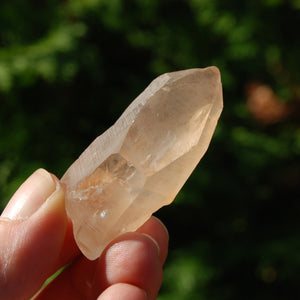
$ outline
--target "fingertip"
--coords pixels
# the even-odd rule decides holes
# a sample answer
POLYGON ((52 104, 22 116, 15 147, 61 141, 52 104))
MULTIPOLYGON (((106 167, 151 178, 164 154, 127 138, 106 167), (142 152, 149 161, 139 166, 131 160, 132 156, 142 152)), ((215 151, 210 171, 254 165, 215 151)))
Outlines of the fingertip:
POLYGON ((150 235, 146 233, 142 233, 143 236, 145 236, 151 240, 156 247, 157 249, 157 254, 159 257, 160 253, 160 247, 156 240, 150 235))
POLYGON ((167 257, 168 251, 169 238, 169 234, 167 229, 163 223, 157 218, 153 216, 143 224, 136 232, 142 233, 147 235, 151 237, 151 238, 155 240, 159 248, 159 257, 162 264, 164 264, 165 261, 167 257))
POLYGON ((14 220, 24 220, 28 218, 34 214, 40 207, 44 202, 56 189, 56 182, 49 172, 43 169, 38 169, 22 184, 13 196, 4 210, 1 216, 14 220))
POLYGON ((147 300, 147 293, 142 289, 136 286, 130 284, 124 283, 118 283, 112 285, 105 290, 97 299, 98 300, 128 300, 147 300))
POLYGON ((156 216, 152 216, 151 218, 159 223, 164 230, 167 237, 169 237, 169 233, 167 228, 163 222, 158 218, 156 216))
POLYGON ((64 189, 62 185, 58 179, 54 175, 49 173, 49 174, 53 181, 55 185, 55 189, 52 193, 42 204, 38 209, 31 217, 35 217, 41 215, 42 218, 45 214, 46 215, 54 213, 57 218, 60 215, 62 215, 65 222, 67 223, 67 219, 65 207, 65 196, 64 189))
POLYGON ((99 260, 97 276, 97 281, 100 285, 106 282, 104 288, 117 283, 128 283, 139 287, 147 292, 149 299, 155 299, 161 285, 163 273, 157 247, 151 238, 143 234, 135 232, 131 232, 123 235, 116 239, 105 251, 99 260))

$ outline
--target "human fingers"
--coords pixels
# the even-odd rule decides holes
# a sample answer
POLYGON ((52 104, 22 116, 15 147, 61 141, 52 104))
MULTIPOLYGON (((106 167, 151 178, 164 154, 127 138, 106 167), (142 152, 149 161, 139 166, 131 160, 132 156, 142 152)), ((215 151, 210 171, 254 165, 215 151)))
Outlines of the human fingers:
POLYGON ((169 234, 167 229, 163 223, 157 218, 153 216, 148 220, 137 230, 137 232, 146 234, 153 238, 156 243, 157 241, 159 249, 159 257, 162 264, 164 264, 167 257, 168 252, 169 234))
POLYGON ((146 292, 142 289, 136 286, 130 284, 124 283, 118 283, 112 285, 105 290, 97 299, 98 300, 127 300, 125 299, 134 300, 148 300, 146 292))
POLYGON ((48 286, 40 294, 37 299, 41 300, 57 298, 58 299, 95 299, 100 295, 100 299, 119 299, 114 297, 120 291, 128 293, 127 299, 123 293, 122 300, 129 299, 134 300, 133 295, 139 299, 156 299, 157 294, 162 281, 162 265, 167 253, 168 241, 168 234, 165 228, 160 221, 152 217, 149 221, 136 232, 127 233, 114 240, 106 249, 100 258, 95 261, 90 261, 83 257, 79 259, 70 266, 48 286))
POLYGON ((58 267, 58 261, 63 261, 60 257, 66 234, 68 221, 64 206, 64 192, 62 186, 56 178, 44 170, 40 168, 28 178, 15 194, 0 217, 0 299, 29 299, 40 288, 43 283, 58 267))

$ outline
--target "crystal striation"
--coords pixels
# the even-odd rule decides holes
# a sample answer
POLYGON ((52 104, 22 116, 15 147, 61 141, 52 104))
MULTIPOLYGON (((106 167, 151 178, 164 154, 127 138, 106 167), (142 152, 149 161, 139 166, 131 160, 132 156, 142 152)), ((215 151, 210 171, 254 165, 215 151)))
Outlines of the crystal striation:
POLYGON ((66 187, 66 210, 73 223, 74 237, 79 247, 85 256, 91 260, 98 258, 104 249, 111 241, 122 233, 135 230, 140 226, 159 208, 172 202, 183 185, 206 151, 211 139, 223 107, 221 82, 219 70, 215 67, 209 67, 204 69, 192 69, 165 74, 158 77, 132 102, 115 124, 104 133, 93 141, 90 145, 65 173, 62 180, 66 187))

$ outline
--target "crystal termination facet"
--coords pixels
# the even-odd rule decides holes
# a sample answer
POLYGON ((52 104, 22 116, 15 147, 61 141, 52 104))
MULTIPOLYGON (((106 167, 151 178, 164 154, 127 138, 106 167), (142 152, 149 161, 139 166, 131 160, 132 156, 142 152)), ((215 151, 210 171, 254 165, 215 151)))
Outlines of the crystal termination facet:
POLYGON ((104 249, 111 241, 122 233, 135 230, 140 226, 157 210, 163 206, 171 203, 206 151, 210 142, 223 107, 222 88, 219 70, 215 67, 210 67, 203 69, 192 69, 165 74, 158 77, 132 102, 115 124, 99 137, 95 139, 67 171, 61 180, 66 186, 66 210, 73 223, 74 237, 79 247, 85 256, 91 260, 98 258, 104 249))

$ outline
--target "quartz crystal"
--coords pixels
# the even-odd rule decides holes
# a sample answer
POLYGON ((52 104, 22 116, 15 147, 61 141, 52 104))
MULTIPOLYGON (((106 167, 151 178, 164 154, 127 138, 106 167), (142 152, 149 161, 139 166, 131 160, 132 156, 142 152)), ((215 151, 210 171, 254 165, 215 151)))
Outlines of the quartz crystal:
POLYGON ((136 230, 140 226, 157 210, 163 206, 171 203, 207 149, 214 131, 223 106, 222 95, 222 88, 219 70, 215 67, 209 67, 204 69, 192 69, 164 74, 154 80, 129 106, 113 126, 100 136, 96 138, 67 171, 61 180, 66 185, 66 210, 73 223, 74 237, 79 247, 85 256, 91 260, 98 258, 106 246, 115 238, 123 233, 136 230))

